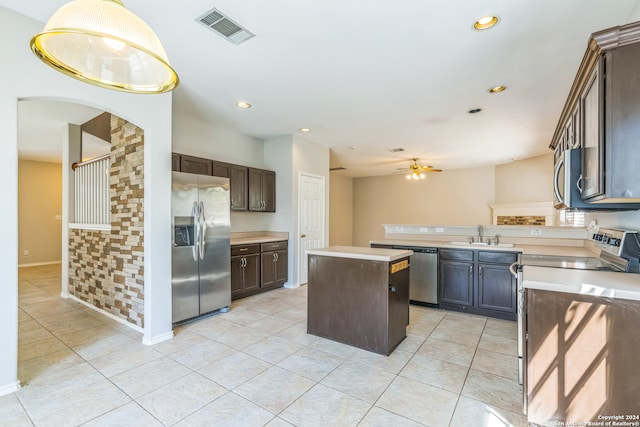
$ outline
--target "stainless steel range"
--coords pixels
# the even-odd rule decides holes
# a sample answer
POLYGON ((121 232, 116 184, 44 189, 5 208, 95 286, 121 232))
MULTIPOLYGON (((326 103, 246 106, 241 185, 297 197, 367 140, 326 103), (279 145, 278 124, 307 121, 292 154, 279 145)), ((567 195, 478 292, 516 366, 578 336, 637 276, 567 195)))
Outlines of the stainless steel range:
POLYGON ((524 341, 524 295, 522 271, 522 266, 533 266, 540 267, 623 272, 639 273, 640 241, 637 231, 614 229, 602 229, 590 237, 593 242, 593 257, 534 255, 521 254, 518 261, 511 266, 511 272, 517 278, 518 296, 518 343, 519 383, 522 384, 524 371, 523 361, 524 341))

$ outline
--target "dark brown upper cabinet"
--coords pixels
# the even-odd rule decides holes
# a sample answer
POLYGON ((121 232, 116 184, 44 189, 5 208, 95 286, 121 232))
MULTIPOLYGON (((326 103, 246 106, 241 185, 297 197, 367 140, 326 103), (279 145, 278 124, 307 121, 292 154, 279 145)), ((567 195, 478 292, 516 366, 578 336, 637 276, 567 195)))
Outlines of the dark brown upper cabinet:
POLYGON ((275 212, 276 208, 276 192, 275 171, 247 167, 213 160, 176 153, 172 153, 172 171, 216 176, 229 178, 230 194, 230 210, 240 211, 275 212))
POLYGON ((212 174, 213 176, 229 178, 231 177, 230 169, 231 171, 231 164, 216 161, 212 161, 212 174))
POLYGON ((172 171, 179 172, 180 172, 180 154, 174 153, 172 153, 172 171))
POLYGON ((622 209, 629 208, 638 209, 635 205, 640 202, 640 181, 637 177, 637 169, 640 162, 640 151, 637 146, 640 139, 640 81, 637 77, 640 73, 640 21, 632 24, 615 27, 592 34, 585 54, 562 112, 550 146, 558 157, 564 149, 581 147, 583 152, 581 170, 581 196, 584 201, 595 206, 602 203, 622 209))
POLYGON ((208 159, 183 155, 180 155, 180 171, 183 172, 197 174, 208 175, 212 175, 212 161, 208 159))
POLYGON ((248 173, 248 184, 249 206, 249 211, 275 212, 276 208, 275 172, 261 169, 249 168, 248 173))
POLYGON ((230 186, 231 208, 233 210, 239 210, 246 211, 248 208, 247 196, 248 190, 247 176, 248 168, 243 166, 234 165, 230 165, 230 186))

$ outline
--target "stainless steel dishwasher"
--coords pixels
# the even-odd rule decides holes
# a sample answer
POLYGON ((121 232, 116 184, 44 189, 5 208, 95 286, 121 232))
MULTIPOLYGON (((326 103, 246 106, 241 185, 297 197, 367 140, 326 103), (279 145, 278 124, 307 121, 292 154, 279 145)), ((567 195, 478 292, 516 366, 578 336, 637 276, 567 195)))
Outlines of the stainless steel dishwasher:
POLYGON ((407 246, 393 246, 394 249, 400 249, 411 250, 415 253, 410 257, 410 302, 422 305, 438 305, 438 256, 436 248, 417 247, 407 246))

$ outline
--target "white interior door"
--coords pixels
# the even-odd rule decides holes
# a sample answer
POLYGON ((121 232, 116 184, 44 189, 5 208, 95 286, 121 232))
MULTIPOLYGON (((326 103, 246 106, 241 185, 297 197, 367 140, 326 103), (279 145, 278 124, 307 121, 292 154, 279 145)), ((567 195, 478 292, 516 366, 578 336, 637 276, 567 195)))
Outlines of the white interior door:
POLYGON ((299 231, 298 235, 299 241, 299 284, 306 284, 308 280, 308 257, 306 253, 307 249, 319 248, 325 246, 324 238, 325 236, 325 178, 322 176, 313 175, 301 172, 299 175, 298 198, 299 213, 298 224, 299 231))

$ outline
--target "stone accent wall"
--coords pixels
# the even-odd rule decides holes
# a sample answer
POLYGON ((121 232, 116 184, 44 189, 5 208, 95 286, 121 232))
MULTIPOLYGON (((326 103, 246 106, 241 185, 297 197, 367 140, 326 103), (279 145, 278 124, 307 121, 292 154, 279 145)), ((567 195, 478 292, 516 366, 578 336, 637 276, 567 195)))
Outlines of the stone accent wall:
POLYGON ((545 226, 545 216, 497 216, 497 225, 524 225, 545 226))
POLYGON ((144 161, 143 154, 144 138, 142 129, 118 117, 111 115, 111 158, 110 175, 111 231, 95 231, 76 229, 70 229, 70 287, 69 292, 78 298, 142 328, 144 324, 144 240, 143 236, 144 218, 143 211, 144 193, 143 178, 144 161))

